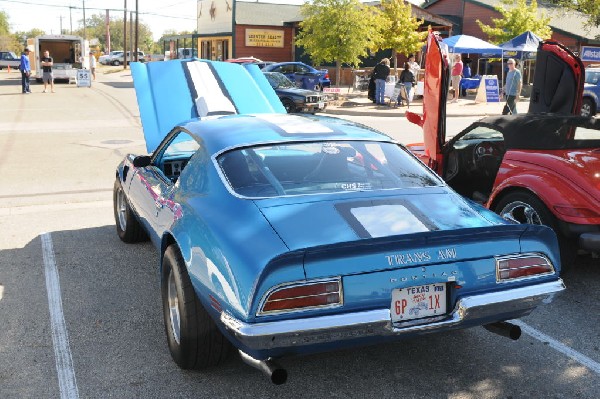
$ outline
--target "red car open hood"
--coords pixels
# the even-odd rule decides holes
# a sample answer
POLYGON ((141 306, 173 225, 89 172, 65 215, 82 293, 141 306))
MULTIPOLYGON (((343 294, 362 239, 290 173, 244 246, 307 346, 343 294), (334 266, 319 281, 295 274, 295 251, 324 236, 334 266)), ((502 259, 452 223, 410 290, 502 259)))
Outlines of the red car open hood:
POLYGON ((580 115, 585 76, 584 66, 580 59, 567 48, 558 42, 552 41, 545 41, 540 43, 536 58, 535 74, 528 113, 551 113, 567 115, 580 115))
POLYGON ((439 172, 438 168, 441 163, 441 148, 445 142, 446 130, 446 104, 449 80, 449 68, 447 52, 440 45, 440 38, 432 32, 430 32, 427 39, 427 44, 425 68, 423 102, 423 116, 410 112, 406 113, 408 120, 421 126, 424 132, 425 155, 429 160, 429 166, 433 169, 439 172))

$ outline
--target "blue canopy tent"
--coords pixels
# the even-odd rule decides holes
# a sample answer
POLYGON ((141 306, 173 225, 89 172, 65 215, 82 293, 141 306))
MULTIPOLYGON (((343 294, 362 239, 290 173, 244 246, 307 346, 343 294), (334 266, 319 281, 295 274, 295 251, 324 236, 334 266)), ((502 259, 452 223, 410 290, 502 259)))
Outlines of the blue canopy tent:
MULTIPOLYGON (((450 53, 482 54, 486 58, 494 57, 494 56, 502 58, 503 50, 498 46, 473 36, 465 35, 456 35, 443 39, 443 44, 447 46, 450 53)), ((474 79, 463 79, 461 82, 461 87, 468 88, 472 88, 478 86, 478 80, 474 79), (470 86, 466 84, 471 83, 470 86)), ((479 63, 478 61, 477 70, 477 75, 479 75, 479 63)))
POLYGON ((456 53, 481 54, 496 56, 502 56, 502 48, 475 37, 467 35, 457 35, 443 39, 443 43, 448 46, 449 52, 456 53))
POLYGON ((530 31, 527 31, 498 46, 503 49, 505 58, 512 57, 512 58, 525 59, 535 58, 539 43, 544 40, 530 31))

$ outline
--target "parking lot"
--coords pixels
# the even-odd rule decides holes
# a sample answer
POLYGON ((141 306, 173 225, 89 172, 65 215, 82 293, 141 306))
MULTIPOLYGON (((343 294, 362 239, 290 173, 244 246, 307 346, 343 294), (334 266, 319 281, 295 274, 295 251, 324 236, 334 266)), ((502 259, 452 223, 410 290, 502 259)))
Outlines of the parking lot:
MULTIPOLYGON (((0 71, 0 173, 2 177, 0 215, 0 379, 0 398, 190 398, 194 397, 261 398, 347 397, 352 398, 600 398, 600 260, 580 255, 574 268, 563 276, 568 289, 552 303, 520 321, 524 334, 519 341, 510 341, 479 328, 440 334, 378 346, 280 360, 290 375, 287 384, 275 387, 258 371, 242 363, 236 354, 224 366, 204 371, 181 371, 171 360, 164 335, 156 252, 149 243, 127 245, 120 241, 115 232, 112 195, 116 164, 129 152, 143 153, 145 149, 130 72, 119 68, 102 68, 91 88, 58 83, 55 93, 41 93, 42 85, 32 84, 33 95, 20 94, 20 74, 0 71)), ((360 121, 396 135, 399 140, 415 141, 401 131, 413 129, 404 118, 386 118, 385 124, 370 116, 360 121)))

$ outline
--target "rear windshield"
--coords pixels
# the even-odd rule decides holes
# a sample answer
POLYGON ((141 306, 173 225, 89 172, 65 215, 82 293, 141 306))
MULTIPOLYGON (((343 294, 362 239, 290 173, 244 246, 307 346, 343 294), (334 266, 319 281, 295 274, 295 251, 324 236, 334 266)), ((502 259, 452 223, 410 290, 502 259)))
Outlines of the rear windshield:
POLYGON ((355 191, 366 191, 442 185, 441 180, 405 149, 393 143, 354 141, 320 142, 300 143, 258 146, 230 151, 219 156, 217 160, 232 190, 242 196, 254 198, 355 191))

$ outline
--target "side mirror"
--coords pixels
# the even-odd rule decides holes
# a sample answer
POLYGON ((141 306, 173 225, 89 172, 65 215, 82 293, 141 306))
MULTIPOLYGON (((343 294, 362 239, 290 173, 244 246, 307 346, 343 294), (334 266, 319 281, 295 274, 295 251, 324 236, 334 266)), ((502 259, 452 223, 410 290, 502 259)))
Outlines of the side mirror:
POLYGON ((151 157, 147 155, 142 155, 134 158, 133 162, 133 166, 138 168, 142 167, 146 167, 150 165, 151 165, 151 157))

